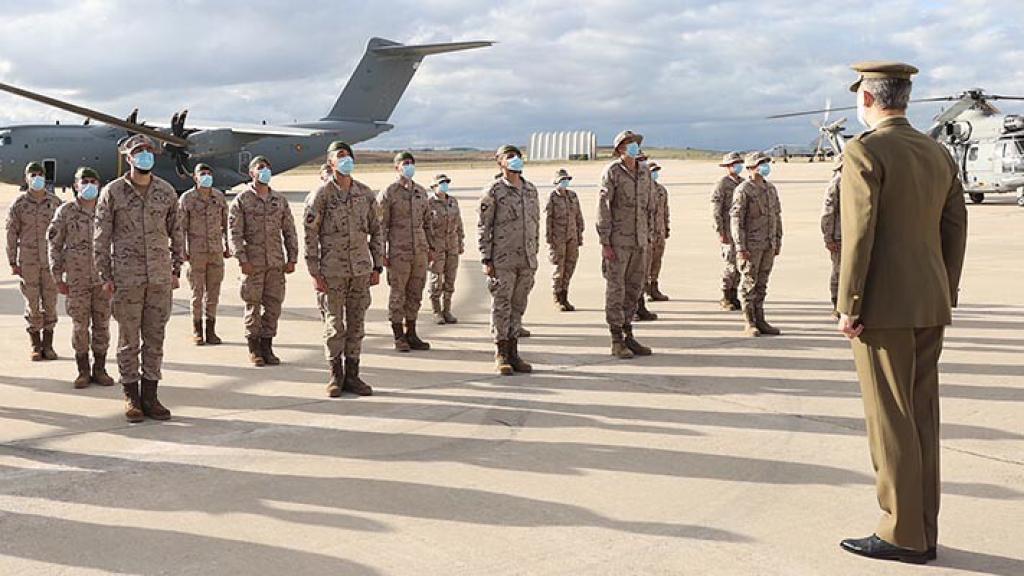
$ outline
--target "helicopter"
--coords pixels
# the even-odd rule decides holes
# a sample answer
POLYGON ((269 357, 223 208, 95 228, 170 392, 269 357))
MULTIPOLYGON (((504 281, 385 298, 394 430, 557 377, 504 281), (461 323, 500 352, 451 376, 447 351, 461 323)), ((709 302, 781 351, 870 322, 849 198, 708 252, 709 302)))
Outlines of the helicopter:
MULTIPOLYGON (((1024 100, 1024 97, 987 94, 981 88, 974 88, 953 96, 934 97, 911 100, 912 103, 933 102, 954 102, 934 117, 932 126, 925 132, 946 147, 956 161, 965 192, 974 204, 983 203, 986 194, 1017 193, 1017 205, 1024 207, 1024 115, 1003 114, 991 101, 1002 100, 1015 101, 1024 100)), ((842 134, 843 126, 837 122, 838 126, 820 127, 822 133, 828 132, 828 141, 839 154, 848 136, 842 134)), ((769 120, 829 112, 828 108, 820 110, 772 115, 769 120)), ((855 105, 831 110, 855 110, 855 105)))
POLYGON ((807 157, 809 162, 822 161, 836 157, 842 153, 844 140, 851 137, 843 133, 847 119, 844 117, 834 121, 830 119, 832 110, 830 98, 826 98, 823 118, 819 120, 812 120, 811 124, 817 129, 818 134, 809 145, 799 146, 780 144, 773 146, 763 152, 773 158, 781 158, 785 162, 794 157, 807 157))

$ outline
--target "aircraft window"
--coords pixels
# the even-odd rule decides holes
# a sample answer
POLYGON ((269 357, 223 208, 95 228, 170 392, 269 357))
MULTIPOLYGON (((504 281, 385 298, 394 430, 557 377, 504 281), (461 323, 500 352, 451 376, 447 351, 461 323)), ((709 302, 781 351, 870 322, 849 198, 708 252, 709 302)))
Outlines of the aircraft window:
POLYGON ((13 144, 12 143, 12 138, 9 136, 3 136, 0 140, 0 146, 4 146, 13 144))
POLYGON ((1012 141, 1014 145, 1015 143, 1015 148, 1008 145, 1007 148, 1007 155, 1020 156, 1024 156, 1024 140, 1017 139, 1012 141))
POLYGON ((971 147, 968 153, 968 161, 974 161, 978 159, 978 148, 976 147, 971 147))

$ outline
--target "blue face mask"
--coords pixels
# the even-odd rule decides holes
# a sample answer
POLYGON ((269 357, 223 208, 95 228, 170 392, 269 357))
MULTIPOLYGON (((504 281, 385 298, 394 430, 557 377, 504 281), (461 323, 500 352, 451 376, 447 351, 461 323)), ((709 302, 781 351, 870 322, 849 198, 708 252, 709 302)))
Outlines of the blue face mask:
POLYGON ((38 176, 34 176, 30 179, 28 184, 30 189, 34 191, 39 191, 44 189, 46 184, 45 177, 41 175, 36 175, 38 176))
POLYGON ((403 164, 401 167, 401 171, 404 177, 408 179, 412 179, 416 172, 416 168, 414 164, 403 164))
POLYGON ((213 176, 209 174, 205 174, 200 176, 198 184, 202 188, 208 188, 212 187, 213 183, 213 176))
POLYGON ((744 168, 745 167, 741 164, 735 164, 732 166, 732 170, 734 174, 739 175, 743 172, 744 168))
POLYGON ((524 166, 524 162, 522 158, 517 155, 507 161, 507 166, 510 171, 517 172, 522 172, 524 166))
POLYGON ((563 190, 568 188, 570 182, 568 179, 564 179, 558 182, 558 188, 563 190))
POLYGON ((145 171, 151 170, 155 163, 155 158, 152 152, 148 151, 141 151, 133 156, 134 165, 137 169, 145 171))
POLYGON ((660 174, 660 170, 656 170, 651 173, 652 180, 657 181, 659 178, 660 174))
POLYGON ((257 176, 258 181, 263 184, 267 185, 271 182, 272 176, 272 170, 268 167, 264 167, 258 171, 257 176))
POLYGON ((95 200, 99 194, 99 189, 97 185, 93 183, 88 183, 82 187, 78 194, 79 197, 84 200, 89 201, 95 200))
POLYGON ((449 189, 449 183, 447 182, 440 182, 442 183, 438 184, 438 189, 440 192, 447 193, 449 189))
POLYGON ((348 175, 352 173, 354 169, 354 160, 349 156, 344 156, 346 157, 339 158, 336 163, 336 171, 343 175, 348 175))
POLYGON ((770 175, 771 171, 771 165, 768 163, 764 163, 758 166, 758 171, 762 177, 766 178, 770 175))
POLYGON ((639 155, 640 151, 640 147, 638 143, 634 142, 630 142, 627 146, 625 150, 626 154, 631 157, 635 158, 639 155))

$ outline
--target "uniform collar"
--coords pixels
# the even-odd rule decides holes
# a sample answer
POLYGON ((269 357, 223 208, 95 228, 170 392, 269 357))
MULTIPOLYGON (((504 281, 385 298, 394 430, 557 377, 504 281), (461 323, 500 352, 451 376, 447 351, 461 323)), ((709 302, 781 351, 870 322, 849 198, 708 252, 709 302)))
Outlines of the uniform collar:
POLYGON ((891 116, 879 121, 871 130, 878 130, 886 127, 895 126, 910 126, 911 124, 906 116, 891 116))

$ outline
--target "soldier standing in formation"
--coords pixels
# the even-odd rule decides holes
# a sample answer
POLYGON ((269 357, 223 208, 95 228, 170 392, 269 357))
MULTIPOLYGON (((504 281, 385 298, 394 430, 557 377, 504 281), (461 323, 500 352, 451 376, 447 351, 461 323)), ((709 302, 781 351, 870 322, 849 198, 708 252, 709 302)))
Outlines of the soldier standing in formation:
POLYGON ((720 180, 713 191, 711 198, 711 210, 715 231, 718 236, 722 257, 725 263, 721 279, 722 296, 720 303, 722 309, 730 311, 740 310, 741 306, 738 296, 738 290, 740 277, 736 260, 736 248, 731 232, 731 221, 730 212, 733 202, 734 191, 743 180, 741 175, 743 171, 743 160, 739 153, 731 152, 724 155, 719 165, 725 168, 727 173, 720 180))
POLYGON ((224 194, 213 186, 213 171, 209 165, 201 163, 194 166, 193 177, 196 185, 182 195, 179 201, 178 216, 185 240, 185 257, 189 264, 188 278, 192 292, 191 307, 193 326, 193 342, 197 345, 209 344, 213 345, 222 344, 215 330, 218 304, 222 282, 225 274, 225 258, 229 258, 231 254, 228 238, 227 216, 228 206, 224 194), (205 335, 203 320, 205 310, 205 335))
POLYGON ((401 352, 413 350, 429 350, 430 344, 417 337, 416 324, 426 279, 427 269, 434 257, 433 240, 429 203, 427 191, 413 180, 415 173, 415 157, 408 151, 395 155, 394 162, 398 178, 380 194, 381 223, 386 246, 384 264, 387 269, 387 280, 390 288, 388 312, 388 318, 392 328, 395 349, 401 352))
POLYGON ((573 177, 564 169, 559 169, 556 173, 553 183, 555 187, 551 192, 544 210, 546 214, 546 239, 549 249, 549 258, 554 267, 552 275, 554 303, 562 312, 574 312, 575 308, 568 300, 569 285, 578 261, 579 250, 583 243, 584 219, 577 194, 568 187, 573 177))
POLYGON ((666 246, 666 242, 670 235, 670 215, 667 189, 658 182, 662 167, 652 160, 648 165, 654 190, 654 209, 651 246, 646 287, 646 291, 651 301, 668 301, 669 297, 660 291, 659 278, 666 246))
POLYGON ((126 139, 119 148, 131 167, 128 173, 105 186, 96 207, 95 232, 93 248, 96 267, 108 295, 112 295, 112 313, 118 324, 118 365, 126 402, 126 419, 136 423, 147 417, 158 420, 168 420, 172 413, 158 401, 157 386, 160 381, 166 325, 170 317, 173 290, 178 287, 183 254, 181 231, 177 219, 177 193, 171 185, 150 173, 155 163, 153 142, 146 136, 137 134, 126 139))
POLYGON ((59 207, 48 229, 47 236, 49 248, 49 269, 60 293, 66 296, 66 310, 72 321, 72 341, 78 372, 73 384, 76 389, 87 388, 91 382, 103 386, 114 386, 114 381, 107 373, 105 367, 110 338, 109 323, 111 312, 111 297, 103 288, 93 257, 93 240, 95 228, 95 209, 99 192, 99 174, 91 167, 79 167, 74 176, 75 200, 59 207), (94 362, 90 373, 89 354, 91 348, 94 362))
POLYGON ((518 355, 518 340, 521 336, 522 317, 526 310, 529 294, 534 284, 539 246, 539 199, 535 186, 521 176, 524 164, 521 151, 513 145, 504 145, 496 151, 496 160, 501 170, 501 176, 484 189, 479 205, 478 240, 483 268, 491 298, 491 330, 496 346, 496 368, 501 375, 511 375, 515 372, 531 372, 533 368, 518 355))
POLYGON ((298 255, 298 241, 293 217, 286 197, 270 187, 272 173, 270 161, 262 155, 251 159, 249 167, 252 180, 247 189, 236 197, 229 209, 229 238, 232 251, 238 259, 243 277, 241 285, 241 296, 245 304, 244 322, 251 362, 256 366, 280 364, 280 359, 273 353, 272 342, 276 334, 285 293, 285 275, 294 273, 298 255))
POLYGON ((853 354, 862 393, 871 457, 877 476, 876 492, 882 515, 872 536, 842 540, 841 547, 849 552, 878 559, 923 563, 937 558, 940 470, 939 362, 946 327, 951 321, 951 307, 956 305, 967 239, 967 213, 957 164, 944 146, 913 128, 905 115, 916 67, 897 62, 866 62, 852 66, 861 75, 850 89, 857 92, 858 116, 868 129, 845 145, 841 193, 843 238, 838 307, 841 317, 837 327, 852 341, 853 354))
POLYGON ((651 355, 651 349, 640 344, 634 337, 631 323, 640 301, 647 272, 646 253, 649 247, 653 210, 653 191, 649 170, 638 162, 642 136, 627 130, 617 135, 614 141, 614 150, 618 158, 604 169, 600 191, 597 230, 602 247, 602 268, 606 283, 605 313, 611 336, 611 354, 619 358, 631 358, 635 355, 651 355))
POLYGON ((737 260, 742 277, 740 294, 745 322, 744 332, 747 336, 780 335, 780 331, 765 320, 764 304, 769 278, 775 259, 781 252, 782 233, 781 207, 777 190, 767 178, 771 171, 771 159, 759 151, 748 155, 746 159, 746 167, 752 175, 736 188, 730 213, 732 238, 736 246, 737 260))
POLYGON ((304 210, 305 258, 309 272, 312 277, 325 327, 323 344, 332 375, 326 391, 330 397, 339 397, 344 390, 362 396, 372 395, 372 388, 359 378, 361 346, 365 331, 364 327, 365 313, 371 302, 370 287, 379 284, 383 261, 383 234, 378 215, 377 201, 371 189, 351 176, 354 166, 354 156, 351 148, 346 142, 336 141, 329 145, 327 154, 333 177, 320 183, 307 197, 304 210))
POLYGON ((830 293, 834 319, 838 319, 840 314, 836 310, 840 269, 842 237, 841 224, 840 193, 842 162, 841 156, 834 169, 833 177, 826 191, 821 218, 821 229, 825 245, 830 255, 831 261, 830 293))
POLYGON ((429 211, 433 236, 434 259, 430 266, 430 276, 429 291, 434 319, 437 324, 454 324, 458 321, 451 311, 451 306, 460 257, 464 251, 464 229, 458 201, 447 192, 451 181, 445 174, 439 174, 434 177, 429 202, 429 211))
POLYGON ((25 318, 32 348, 31 357, 33 361, 54 360, 59 358, 53 348, 53 331, 57 321, 57 288, 49 269, 47 257, 47 229, 54 214, 61 202, 46 186, 44 167, 39 162, 30 162, 25 169, 26 191, 18 195, 9 208, 6 224, 7 242, 7 254, 12 274, 20 278, 20 288, 25 301, 25 318))

